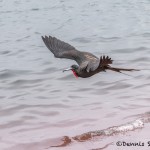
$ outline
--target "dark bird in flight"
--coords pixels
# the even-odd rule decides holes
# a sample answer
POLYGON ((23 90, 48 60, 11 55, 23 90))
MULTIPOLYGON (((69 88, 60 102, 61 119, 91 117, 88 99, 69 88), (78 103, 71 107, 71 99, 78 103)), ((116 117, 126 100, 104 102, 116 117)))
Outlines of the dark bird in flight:
POLYGON ((73 65, 69 68, 62 70, 65 71, 72 70, 72 71, 75 76, 76 77, 80 77, 85 78, 93 76, 93 75, 102 71, 111 70, 116 72, 123 73, 120 71, 139 71, 136 69, 128 69, 111 67, 110 64, 112 64, 113 60, 110 57, 106 56, 102 56, 99 58, 92 54, 88 52, 85 52, 77 50, 77 49, 69 44, 62 41, 54 37, 48 36, 43 37, 42 35, 42 38, 45 44, 49 50, 53 53, 56 58, 64 58, 71 59, 76 61, 78 65, 73 65))

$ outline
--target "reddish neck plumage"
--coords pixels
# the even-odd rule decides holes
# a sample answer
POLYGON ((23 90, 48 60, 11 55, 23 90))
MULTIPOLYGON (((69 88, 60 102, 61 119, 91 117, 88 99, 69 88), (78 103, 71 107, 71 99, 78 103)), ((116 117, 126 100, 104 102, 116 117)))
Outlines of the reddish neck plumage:
POLYGON ((73 75, 77 78, 78 78, 78 76, 74 70, 72 68, 73 75))

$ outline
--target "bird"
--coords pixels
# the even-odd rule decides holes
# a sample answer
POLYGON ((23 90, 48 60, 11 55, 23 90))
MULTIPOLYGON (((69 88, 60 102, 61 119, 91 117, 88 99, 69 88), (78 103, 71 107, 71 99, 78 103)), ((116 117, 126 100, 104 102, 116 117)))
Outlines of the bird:
POLYGON ((78 50, 73 46, 65 42, 60 40, 55 37, 49 36, 42 36, 42 39, 48 49, 53 53, 56 58, 64 58, 73 60, 77 62, 77 64, 70 65, 72 66, 68 68, 63 70, 64 71, 62 72, 71 70, 76 78, 80 77, 83 78, 87 78, 92 76, 98 73, 104 71, 105 73, 107 69, 108 70, 114 71, 120 73, 124 73, 121 71, 140 71, 137 69, 128 69, 112 67, 111 65, 113 62, 113 60, 108 56, 103 55, 98 58, 98 57, 89 52, 80 51, 78 50))

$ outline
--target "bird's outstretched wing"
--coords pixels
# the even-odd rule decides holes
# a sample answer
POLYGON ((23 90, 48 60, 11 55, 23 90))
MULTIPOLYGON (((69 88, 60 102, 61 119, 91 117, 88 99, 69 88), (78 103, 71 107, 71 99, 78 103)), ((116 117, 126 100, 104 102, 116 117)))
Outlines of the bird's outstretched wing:
POLYGON ((42 38, 45 44, 49 50, 53 53, 55 57, 59 58, 63 58, 72 59, 76 61, 80 67, 82 69, 86 69, 87 72, 96 70, 98 68, 100 60, 98 59, 100 58, 98 58, 92 54, 87 52, 83 52, 79 51, 69 44, 62 41, 54 37, 48 36, 43 37, 42 35, 42 38))
POLYGON ((54 37, 49 36, 49 37, 47 36, 43 37, 42 35, 42 38, 47 48, 53 53, 55 57, 60 58, 64 58, 71 59, 75 60, 78 64, 80 64, 82 60, 81 60, 80 56, 81 57, 79 53, 80 53, 79 51, 74 48, 74 47, 69 44, 62 41, 54 37))

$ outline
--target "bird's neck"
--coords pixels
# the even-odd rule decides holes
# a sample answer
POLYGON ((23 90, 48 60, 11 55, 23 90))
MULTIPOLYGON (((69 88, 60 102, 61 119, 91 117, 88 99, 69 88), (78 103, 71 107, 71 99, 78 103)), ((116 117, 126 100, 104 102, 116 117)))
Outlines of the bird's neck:
POLYGON ((77 79, 78 77, 78 76, 76 72, 72 69, 73 74, 77 79))

